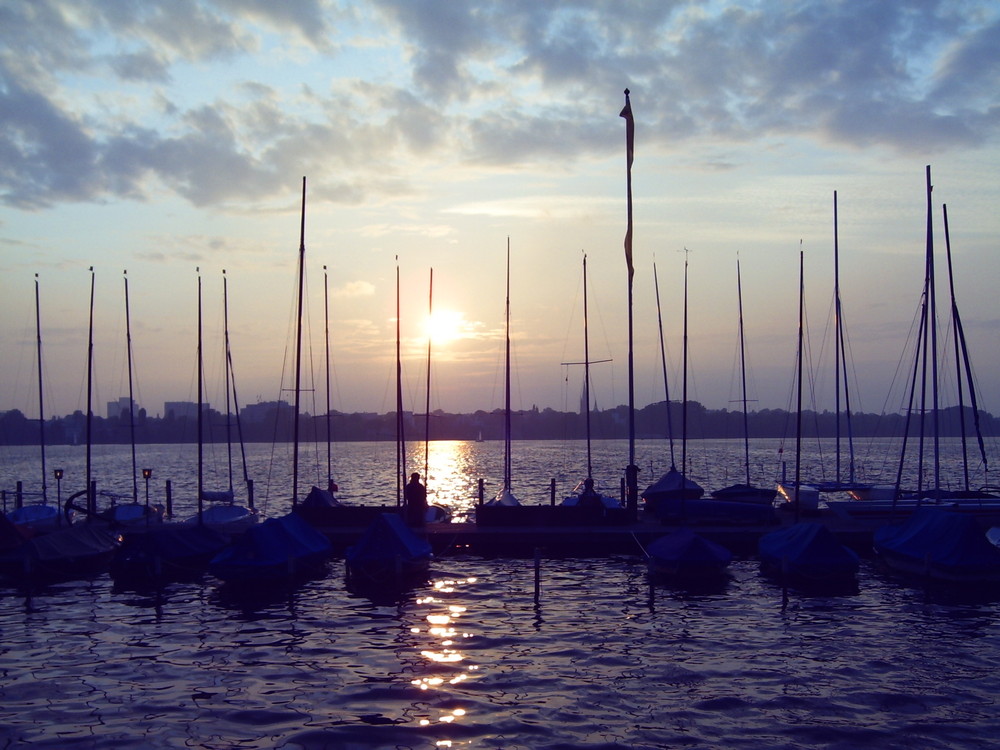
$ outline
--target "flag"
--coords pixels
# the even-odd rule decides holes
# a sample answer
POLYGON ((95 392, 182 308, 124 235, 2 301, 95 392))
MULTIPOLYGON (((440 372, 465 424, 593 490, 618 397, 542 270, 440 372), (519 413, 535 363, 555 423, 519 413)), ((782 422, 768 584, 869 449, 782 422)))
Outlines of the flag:
POLYGON ((631 169, 633 161, 634 141, 634 121, 629 98, 630 93, 627 88, 625 91, 625 105, 620 113, 620 117, 625 118, 626 124, 627 169, 631 169))
POLYGON ((634 123, 629 96, 629 90, 625 88, 625 105, 620 114, 626 121, 627 182, 627 229, 624 242, 625 255, 627 266, 629 283, 631 283, 634 274, 632 248, 632 205, 631 182, 631 169, 633 161, 634 141, 634 123))

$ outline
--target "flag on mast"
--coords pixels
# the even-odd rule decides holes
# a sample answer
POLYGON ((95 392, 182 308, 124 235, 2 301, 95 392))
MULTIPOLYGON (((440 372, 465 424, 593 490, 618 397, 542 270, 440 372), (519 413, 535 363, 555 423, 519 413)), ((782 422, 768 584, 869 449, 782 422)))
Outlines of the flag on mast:
POLYGON ((631 284, 634 273, 632 247, 632 233, 633 229, 632 216, 631 169, 633 163, 634 141, 634 121, 629 98, 629 89, 624 90, 625 104, 619 116, 626 119, 627 181, 627 229, 624 242, 625 255, 628 271, 628 279, 631 284))

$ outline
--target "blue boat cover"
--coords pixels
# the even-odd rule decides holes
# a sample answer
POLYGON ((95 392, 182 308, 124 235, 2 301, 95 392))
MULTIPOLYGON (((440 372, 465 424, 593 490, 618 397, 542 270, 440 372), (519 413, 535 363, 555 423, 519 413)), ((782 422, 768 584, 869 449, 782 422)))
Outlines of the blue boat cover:
POLYGON ((345 550, 345 558, 350 565, 376 564, 390 561, 413 562, 430 559, 432 550, 429 543, 412 532, 398 514, 382 513, 374 520, 355 544, 345 550))
POLYGON ((844 546, 826 526, 817 522, 801 522, 761 536, 758 542, 758 554, 763 564, 777 568, 787 565, 787 569, 790 574, 813 579, 834 578, 855 575, 859 567, 859 556, 852 550, 844 546))
POLYGON ((295 513, 290 513, 283 516, 269 519, 250 528, 214 558, 209 565, 209 572, 225 580, 252 580, 257 576, 279 574, 292 567, 313 565, 331 554, 332 546, 328 538, 295 513))
POLYGON ((682 473, 672 466, 668 471, 642 493, 642 497, 648 501, 653 502, 663 499, 682 497, 690 499, 700 498, 704 492, 703 488, 695 482, 686 478, 682 473))
POLYGON ((732 553, 726 548, 699 535, 687 528, 681 528, 674 532, 661 537, 650 543, 646 549, 646 553, 651 560, 671 564, 684 563, 729 565, 733 557, 732 553))
POLYGON ((954 571, 994 573, 1000 572, 1000 550, 987 539, 984 531, 973 516, 948 511, 940 508, 926 507, 916 509, 905 523, 877 528, 874 534, 874 545, 877 551, 886 551, 909 558, 918 563, 929 561, 932 565, 954 571))
POLYGON ((339 502, 330 491, 321 489, 319 487, 313 486, 300 505, 307 508, 317 508, 342 507, 342 503, 339 502))

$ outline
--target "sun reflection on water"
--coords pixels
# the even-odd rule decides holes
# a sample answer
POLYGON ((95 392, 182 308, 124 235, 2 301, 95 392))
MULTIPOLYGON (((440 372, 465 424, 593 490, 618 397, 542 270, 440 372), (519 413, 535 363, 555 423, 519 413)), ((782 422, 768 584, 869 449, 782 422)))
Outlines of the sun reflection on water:
MULTIPOLYGON (((418 651, 429 673, 410 680, 410 684, 424 691, 440 691, 445 698, 449 687, 465 682, 478 670, 478 665, 468 664, 461 648, 462 641, 474 637, 472 633, 464 631, 460 625, 461 618, 467 613, 467 608, 459 604, 449 604, 446 599, 450 595, 460 591, 462 587, 476 583, 476 577, 457 579, 446 579, 433 582, 434 594, 417 598, 415 602, 418 606, 427 608, 423 625, 415 625, 410 628, 411 635, 425 636, 423 642, 417 641, 414 646, 418 651)), ((467 717, 467 708, 452 705, 445 708, 435 709, 435 713, 426 715, 419 719, 420 726, 448 725, 467 717)), ((439 747, 452 747, 452 740, 442 739, 435 744, 439 747)))
POLYGON ((448 508, 451 512, 453 521, 464 521, 471 515, 477 502, 478 494, 478 479, 484 476, 487 470, 483 462, 483 451, 477 449, 477 444, 466 441, 431 441, 429 448, 427 476, 428 502, 448 508))

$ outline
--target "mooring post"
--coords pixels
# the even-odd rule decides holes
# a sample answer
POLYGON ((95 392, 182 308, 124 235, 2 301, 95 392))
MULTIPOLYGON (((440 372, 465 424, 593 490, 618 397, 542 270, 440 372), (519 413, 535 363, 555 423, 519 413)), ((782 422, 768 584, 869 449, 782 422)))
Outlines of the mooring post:
POLYGON ((247 486, 248 498, 248 507, 251 511, 255 509, 254 500, 254 479, 247 479, 246 482, 247 486))
POLYGON ((21 509, 23 506, 23 483, 19 479, 16 483, 15 505, 15 509, 21 509))
POLYGON ((173 515, 172 494, 172 484, 170 479, 165 480, 166 513, 168 517, 173 515))
POLYGON ((556 481, 554 477, 550 481, 550 505, 554 506, 556 503, 556 481))
POLYGON ((478 505, 484 505, 484 479, 480 478, 478 481, 478 505))

